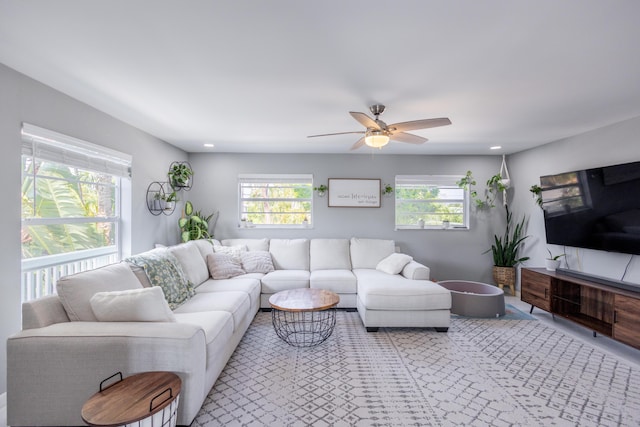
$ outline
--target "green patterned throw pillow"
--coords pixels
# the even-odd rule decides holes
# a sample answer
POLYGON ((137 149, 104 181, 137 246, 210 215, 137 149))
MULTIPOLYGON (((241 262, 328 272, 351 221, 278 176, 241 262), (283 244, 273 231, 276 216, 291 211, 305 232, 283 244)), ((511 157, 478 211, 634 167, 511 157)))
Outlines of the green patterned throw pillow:
POLYGON ((143 268, 151 284, 162 288, 166 299, 172 311, 190 298, 196 293, 193 285, 188 279, 176 257, 163 248, 149 251, 139 255, 129 257, 125 260, 130 263, 143 268))

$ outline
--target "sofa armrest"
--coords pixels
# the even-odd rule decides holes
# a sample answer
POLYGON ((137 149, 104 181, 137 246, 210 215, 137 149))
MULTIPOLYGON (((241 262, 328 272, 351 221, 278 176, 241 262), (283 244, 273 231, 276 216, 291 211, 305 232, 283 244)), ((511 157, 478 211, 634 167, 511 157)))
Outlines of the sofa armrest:
POLYGON ((57 323, 65 323, 70 321, 62 303, 57 295, 49 295, 44 297, 32 300, 22 303, 22 330, 45 327, 57 323))
POLYGON ((206 394, 203 389, 206 364, 206 348, 204 331, 195 325, 172 323, 132 322, 64 322, 40 328, 24 330, 10 337, 7 342, 7 425, 23 426, 28 425, 84 425, 81 416, 82 405, 98 390, 101 381, 118 372, 126 376, 143 371, 169 371, 178 374, 182 378, 181 403, 178 412, 178 424, 189 425, 192 419, 186 419, 184 404, 200 407, 206 394))
POLYGON ((430 280, 430 268, 416 261, 411 261, 404 267, 400 274, 408 279, 417 280, 430 280))

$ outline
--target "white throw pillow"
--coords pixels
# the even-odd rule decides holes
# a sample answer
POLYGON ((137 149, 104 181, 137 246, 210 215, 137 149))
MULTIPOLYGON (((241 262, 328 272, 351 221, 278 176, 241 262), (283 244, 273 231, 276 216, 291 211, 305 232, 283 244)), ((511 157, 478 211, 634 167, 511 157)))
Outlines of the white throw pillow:
POLYGON ((241 252, 244 252, 248 250, 246 245, 228 246, 216 246, 218 245, 214 246, 214 253, 226 254, 231 255, 239 259, 240 257, 241 252))
POLYGON ((246 273, 267 273, 275 271, 270 252, 266 251, 250 251, 246 252, 242 252, 241 257, 242 267, 246 273))
POLYGON ((240 258, 230 254, 220 253, 215 253, 207 255, 207 264, 210 274, 213 279, 226 279, 245 274, 245 271, 243 270, 240 258))
POLYGON ((102 322, 176 322, 175 317, 168 304, 160 287, 154 286, 154 287, 121 291, 107 292, 97 292, 90 300, 91 307, 97 319, 102 322))
POLYGON ((382 260, 376 265, 376 270, 384 272, 388 274, 396 275, 400 273, 407 264, 413 260, 411 256, 404 254, 397 253, 393 253, 382 260))
POLYGON ((56 282, 57 293, 71 321, 95 321, 97 320, 91 308, 90 299, 96 292, 117 291, 142 288, 142 285, 125 261, 120 263, 112 264, 92 270, 86 271, 68 276, 62 277, 56 282))

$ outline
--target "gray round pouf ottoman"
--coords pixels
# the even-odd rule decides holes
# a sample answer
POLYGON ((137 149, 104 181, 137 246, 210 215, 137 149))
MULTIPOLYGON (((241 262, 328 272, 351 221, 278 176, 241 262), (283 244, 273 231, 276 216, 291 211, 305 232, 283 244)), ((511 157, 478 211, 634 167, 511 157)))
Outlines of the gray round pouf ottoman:
POLYGON ((478 282, 457 280, 447 280, 438 282, 443 287, 447 289, 451 292, 452 302, 451 313, 469 317, 491 318, 505 315, 504 291, 496 286, 478 282))

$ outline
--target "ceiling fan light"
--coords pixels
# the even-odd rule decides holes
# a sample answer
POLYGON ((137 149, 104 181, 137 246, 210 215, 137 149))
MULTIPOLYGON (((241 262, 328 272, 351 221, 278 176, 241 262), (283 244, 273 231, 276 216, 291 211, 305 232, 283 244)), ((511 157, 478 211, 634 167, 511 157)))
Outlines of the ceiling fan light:
POLYGON ((375 148, 380 148, 386 145, 389 141, 389 136, 382 131, 378 130, 367 130, 365 134, 365 145, 375 148))

